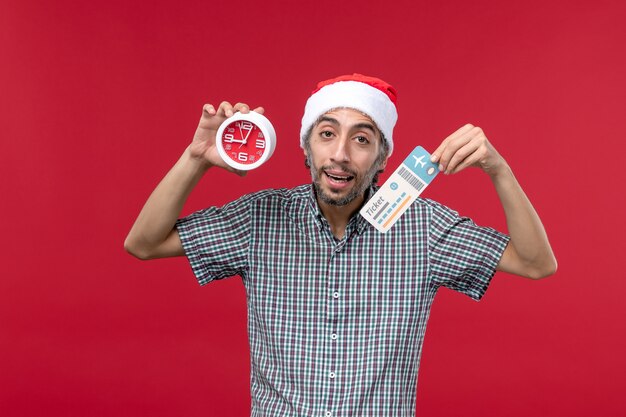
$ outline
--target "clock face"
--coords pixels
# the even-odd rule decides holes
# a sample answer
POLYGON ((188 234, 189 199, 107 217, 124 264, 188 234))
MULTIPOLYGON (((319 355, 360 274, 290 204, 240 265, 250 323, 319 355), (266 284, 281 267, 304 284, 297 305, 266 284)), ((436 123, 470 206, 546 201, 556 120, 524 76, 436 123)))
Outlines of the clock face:
POLYGON ((216 134, 216 147, 222 159, 231 167, 240 170, 251 170, 257 168, 267 161, 274 152, 276 141, 275 131, 270 121, 264 116, 255 112, 251 112, 244 114, 237 112, 221 124, 216 134))
POLYGON ((265 136, 259 127, 255 124, 247 120, 237 120, 226 125, 220 138, 222 147, 226 157, 239 164, 244 165, 251 165, 256 163, 260 160, 268 145, 265 136))

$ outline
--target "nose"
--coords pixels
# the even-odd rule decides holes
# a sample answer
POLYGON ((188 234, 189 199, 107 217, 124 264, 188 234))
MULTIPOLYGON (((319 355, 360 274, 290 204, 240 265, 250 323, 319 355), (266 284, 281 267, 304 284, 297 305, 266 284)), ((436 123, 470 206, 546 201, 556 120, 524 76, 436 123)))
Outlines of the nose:
POLYGON ((332 153, 332 157, 331 157, 333 161, 342 162, 347 162, 350 160, 349 153, 349 140, 346 136, 341 136, 335 141, 335 145, 332 153))

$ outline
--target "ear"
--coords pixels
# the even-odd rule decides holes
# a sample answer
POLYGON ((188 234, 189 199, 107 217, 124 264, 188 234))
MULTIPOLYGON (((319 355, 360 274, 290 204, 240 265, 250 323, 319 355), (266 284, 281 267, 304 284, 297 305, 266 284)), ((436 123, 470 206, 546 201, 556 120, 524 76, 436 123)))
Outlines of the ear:
POLYGON ((390 157, 386 156, 384 160, 381 162, 380 166, 380 170, 381 170, 385 169, 388 161, 388 158, 390 157))

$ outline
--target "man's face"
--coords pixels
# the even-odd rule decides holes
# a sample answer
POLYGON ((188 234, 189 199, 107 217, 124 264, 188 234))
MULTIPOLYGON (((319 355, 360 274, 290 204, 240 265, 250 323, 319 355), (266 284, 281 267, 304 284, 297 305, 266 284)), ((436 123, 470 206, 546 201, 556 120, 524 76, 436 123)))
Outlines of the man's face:
POLYGON ((357 111, 350 109, 337 109, 324 114, 317 125, 313 127, 308 147, 305 151, 311 166, 312 179, 319 199, 324 203, 335 206, 342 206, 347 205, 358 199, 362 199, 365 192, 369 187, 378 171, 385 167, 387 159, 386 155, 381 155, 382 142, 380 133, 370 118, 357 111))

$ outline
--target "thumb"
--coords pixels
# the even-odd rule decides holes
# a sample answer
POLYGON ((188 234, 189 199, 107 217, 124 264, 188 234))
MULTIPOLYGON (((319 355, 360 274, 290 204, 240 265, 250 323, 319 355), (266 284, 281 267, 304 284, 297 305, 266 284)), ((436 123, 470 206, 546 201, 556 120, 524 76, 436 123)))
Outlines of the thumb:
POLYGON ((233 172, 239 176, 241 177, 245 177, 248 173, 248 171, 242 170, 233 169, 233 172))

